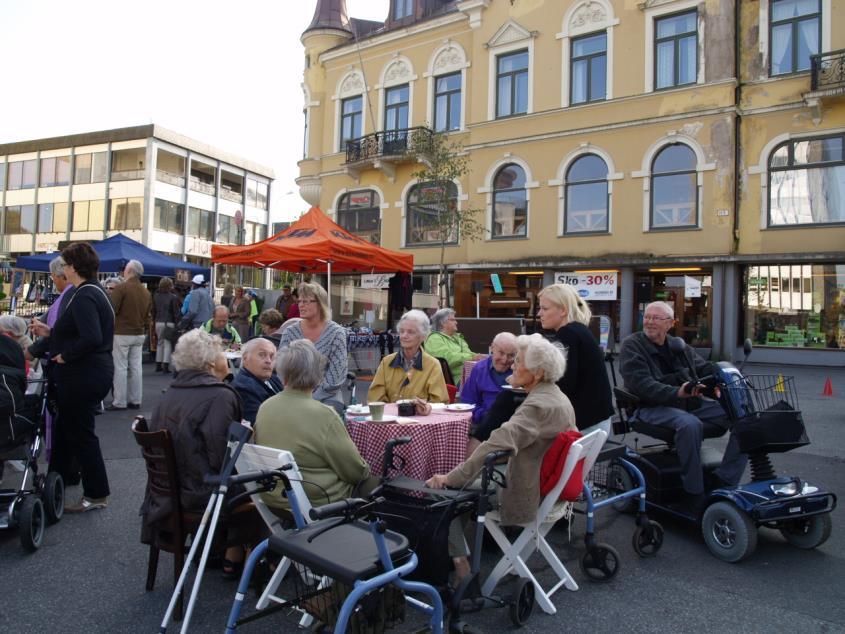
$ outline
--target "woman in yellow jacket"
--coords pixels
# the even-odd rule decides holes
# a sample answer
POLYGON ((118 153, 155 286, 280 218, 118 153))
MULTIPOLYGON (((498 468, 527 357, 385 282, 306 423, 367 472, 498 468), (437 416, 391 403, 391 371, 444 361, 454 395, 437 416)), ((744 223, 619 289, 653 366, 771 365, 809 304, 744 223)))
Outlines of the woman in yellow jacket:
POLYGON ((434 403, 448 403, 448 395, 439 362, 420 347, 430 329, 428 317, 421 310, 412 310, 405 313, 400 320, 397 327, 400 340, 400 350, 383 358, 377 370, 368 392, 368 401, 394 402, 398 400, 418 398, 434 403))
POLYGON ((445 359, 450 368, 456 387, 461 380, 463 363, 467 361, 484 359, 485 355, 477 354, 471 351, 465 339, 459 332, 454 310, 450 308, 444 308, 437 311, 431 318, 431 324, 433 331, 427 338, 424 346, 426 352, 434 357, 445 359))

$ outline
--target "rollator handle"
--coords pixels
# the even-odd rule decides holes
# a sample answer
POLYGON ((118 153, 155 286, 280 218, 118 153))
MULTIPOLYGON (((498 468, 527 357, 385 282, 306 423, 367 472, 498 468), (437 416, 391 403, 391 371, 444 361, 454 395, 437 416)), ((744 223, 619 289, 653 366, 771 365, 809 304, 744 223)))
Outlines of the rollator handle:
POLYGON ((310 509, 309 515, 312 520, 319 520, 331 517, 343 515, 349 512, 356 510, 368 502, 368 500, 357 498, 348 498, 343 500, 316 507, 310 509))
POLYGON ((484 461, 485 466, 489 467, 503 458, 509 457, 511 454, 511 450, 499 450, 487 454, 484 461))
MULTIPOLYGON (((396 437, 387 441, 385 445, 385 453, 383 462, 382 479, 387 479, 390 468, 394 468, 394 448, 399 445, 407 444, 411 442, 413 438, 406 436, 401 437, 396 437)), ((402 461, 402 467, 404 467, 404 461, 402 461)))

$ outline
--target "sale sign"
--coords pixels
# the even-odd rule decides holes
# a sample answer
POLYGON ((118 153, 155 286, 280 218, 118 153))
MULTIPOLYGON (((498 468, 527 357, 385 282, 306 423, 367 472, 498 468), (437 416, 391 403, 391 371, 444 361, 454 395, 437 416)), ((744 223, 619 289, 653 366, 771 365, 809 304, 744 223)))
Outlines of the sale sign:
POLYGON ((561 272, 555 273, 555 282, 573 286, 581 297, 587 300, 598 300, 611 301, 617 299, 618 271, 598 271, 596 272, 561 272))

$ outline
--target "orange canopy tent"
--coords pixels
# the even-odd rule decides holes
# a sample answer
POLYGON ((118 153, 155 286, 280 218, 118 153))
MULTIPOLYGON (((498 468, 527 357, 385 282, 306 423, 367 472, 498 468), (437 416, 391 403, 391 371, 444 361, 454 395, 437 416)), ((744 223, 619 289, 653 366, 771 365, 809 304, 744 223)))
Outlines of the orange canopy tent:
POLYGON ((330 286, 332 273, 413 272, 413 256, 385 249, 347 231, 335 223, 316 207, 312 207, 307 213, 285 230, 263 241, 249 245, 212 245, 212 262, 220 264, 241 265, 281 269, 296 272, 328 273, 330 286))

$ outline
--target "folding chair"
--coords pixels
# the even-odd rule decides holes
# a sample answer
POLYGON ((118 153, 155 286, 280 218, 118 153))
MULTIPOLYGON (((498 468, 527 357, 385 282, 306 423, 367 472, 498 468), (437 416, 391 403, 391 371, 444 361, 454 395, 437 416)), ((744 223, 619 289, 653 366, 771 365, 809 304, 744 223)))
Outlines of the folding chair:
MULTIPOLYGON (((308 523, 309 513, 312 506, 302 486, 302 476, 293 455, 288 451, 257 445, 245 445, 236 464, 239 474, 253 471, 272 470, 284 465, 291 465, 286 471, 296 498, 301 517, 308 523)), ((285 531, 279 518, 266 504, 261 497, 257 482, 249 482, 244 485, 260 515, 273 535, 279 535, 285 531)), ((276 596, 276 592, 291 564, 290 560, 283 558, 261 595, 256 606, 256 610, 262 610, 268 606, 270 602, 285 603, 286 599, 276 596)), ((306 614, 299 626, 308 627, 312 618, 306 614)))
POLYGON ((501 518, 498 510, 491 510, 485 517, 485 526, 504 554, 483 584, 481 595, 491 596, 493 590, 502 578, 512 570, 521 577, 529 579, 534 586, 536 599, 543 611, 551 615, 557 611, 550 598, 562 585, 572 591, 578 590, 578 585, 566 569, 545 538, 548 532, 563 515, 559 511, 562 505, 559 500, 562 491, 579 461, 583 460, 582 473, 587 477, 608 435, 602 430, 596 430, 573 443, 569 449, 560 478, 554 488, 542 500, 535 519, 530 523, 522 525, 522 531, 514 542, 510 543, 501 527, 501 518), (558 578, 558 582, 546 592, 529 569, 526 563, 530 556, 538 549, 558 578))

